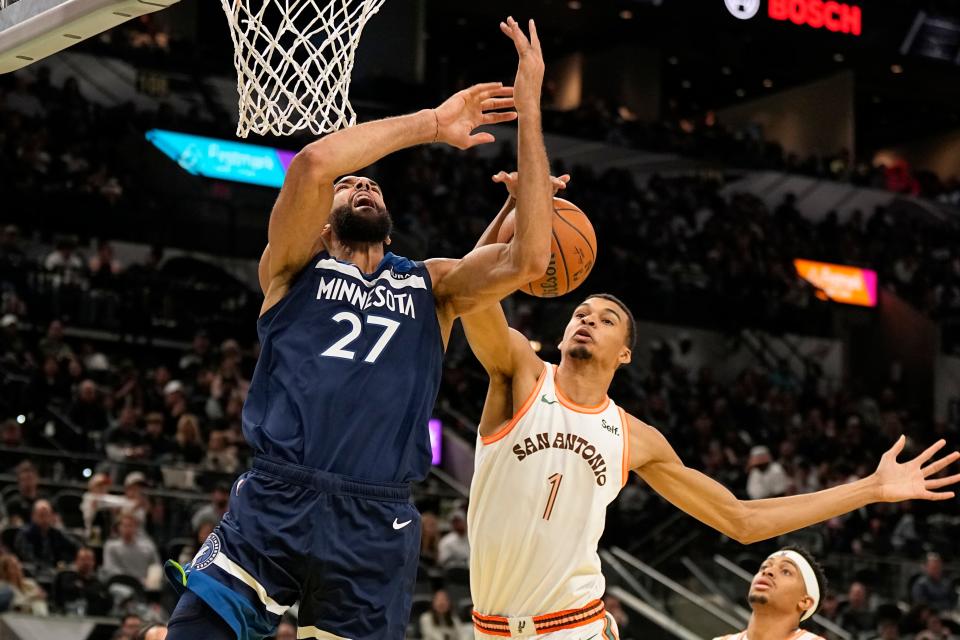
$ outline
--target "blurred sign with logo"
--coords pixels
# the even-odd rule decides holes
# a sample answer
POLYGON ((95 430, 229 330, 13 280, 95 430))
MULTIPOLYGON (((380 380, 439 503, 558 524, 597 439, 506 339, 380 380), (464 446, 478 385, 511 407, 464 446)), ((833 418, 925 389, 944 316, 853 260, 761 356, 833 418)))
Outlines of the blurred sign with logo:
POLYGON ((849 266, 799 259, 795 259, 794 264, 798 275, 812 284, 828 299, 839 303, 870 307, 877 306, 877 276, 875 271, 849 266))
POLYGON ((189 173, 206 177, 278 188, 282 186, 285 175, 295 153, 268 147, 199 136, 157 129, 153 129, 146 134, 147 139, 189 173))
MULTIPOLYGON (((833 32, 860 36, 862 32, 862 9, 857 5, 829 0, 768 0, 767 14, 770 19, 783 22, 791 22, 799 26, 806 26, 817 29, 823 29, 833 32)), ((742 20, 749 20, 759 12, 761 0, 724 0, 728 11, 735 17, 742 20)))

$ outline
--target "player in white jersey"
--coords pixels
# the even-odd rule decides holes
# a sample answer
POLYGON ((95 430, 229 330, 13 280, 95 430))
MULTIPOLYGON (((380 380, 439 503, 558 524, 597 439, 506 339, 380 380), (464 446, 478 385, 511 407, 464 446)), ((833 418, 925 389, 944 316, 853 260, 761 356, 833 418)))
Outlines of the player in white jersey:
MULTIPOLYGON (((635 322, 629 309, 614 296, 591 295, 575 308, 560 343, 561 362, 558 367, 541 361, 524 335, 510 329, 499 305, 461 318, 471 348, 491 377, 480 425, 468 518, 471 553, 470 571, 476 637, 513 637, 552 634, 550 639, 617 638, 615 624, 603 609, 604 581, 596 548, 604 528, 606 509, 633 470, 663 497, 697 519, 745 544, 771 538, 848 512, 874 502, 894 502, 912 499, 945 500, 953 497, 953 492, 938 490, 960 481, 960 475, 934 477, 960 457, 957 451, 932 462, 946 442, 940 440, 908 463, 896 462, 906 443, 902 436, 882 458, 876 471, 865 479, 812 494, 742 502, 721 484, 684 464, 660 432, 618 408, 606 395, 617 368, 630 362, 635 340, 635 322)), ((480 244, 496 241, 501 223, 512 207, 510 200, 482 237, 480 244)), ((500 178, 512 190, 516 178, 500 178)))
POLYGON ((826 581, 821 567, 805 549, 795 546, 789 546, 769 556, 763 563, 751 583, 748 599, 752 612, 747 628, 739 633, 718 637, 713 640, 825 640, 799 626, 814 615, 826 590, 826 581))

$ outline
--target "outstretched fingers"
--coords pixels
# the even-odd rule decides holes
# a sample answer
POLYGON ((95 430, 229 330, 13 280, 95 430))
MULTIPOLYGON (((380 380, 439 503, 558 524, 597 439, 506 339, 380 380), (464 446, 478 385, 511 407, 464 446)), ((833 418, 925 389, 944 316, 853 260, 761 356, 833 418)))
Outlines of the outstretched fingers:
POLYGON ((541 51, 541 47, 535 23, 535 21, 531 18, 528 24, 528 28, 530 36, 530 44, 535 50, 539 52, 541 51))
POLYGON ((940 439, 916 457, 914 461, 920 464, 921 466, 931 459, 936 453, 946 445, 946 441, 944 439, 940 439))
POLYGON ((943 488, 960 482, 960 474, 955 474, 950 476, 925 480, 925 489, 931 490, 943 488))
POLYGON ((508 97, 506 98, 490 98, 486 99, 481 102, 481 109, 484 111, 489 111, 512 108, 516 105, 513 97, 508 97))
POLYGON ((468 144, 465 148, 470 148, 476 146, 495 142, 495 137, 491 134, 487 132, 476 133, 468 137, 468 144))
POLYGON ((501 31, 510 38, 514 42, 517 52, 522 54, 531 46, 529 41, 517 22, 510 16, 506 22, 500 22, 501 31))
POLYGON ((518 115, 516 111, 509 111, 507 112, 500 112, 484 113, 482 116, 482 124, 485 125, 498 124, 512 121, 517 119, 518 115))
POLYGON ((938 473, 955 462, 960 458, 960 452, 955 452, 943 457, 924 468, 922 470, 923 477, 927 478, 938 473))

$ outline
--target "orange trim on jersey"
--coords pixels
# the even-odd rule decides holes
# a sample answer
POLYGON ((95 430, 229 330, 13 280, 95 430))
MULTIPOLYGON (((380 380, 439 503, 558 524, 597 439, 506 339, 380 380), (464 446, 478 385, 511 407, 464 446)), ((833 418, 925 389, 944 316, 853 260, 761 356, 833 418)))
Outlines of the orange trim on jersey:
POLYGON ((490 436, 481 436, 481 442, 485 445, 493 444, 506 436, 529 410, 536 400, 545 380, 547 374, 546 363, 544 363, 544 369, 539 378, 535 387, 517 413, 498 431, 490 436))
POLYGON ((565 396, 556 382, 557 365, 552 365, 554 373, 554 388, 557 399, 564 407, 580 413, 591 414, 598 414, 603 412, 610 405, 610 398, 606 397, 599 405, 589 407, 577 404, 565 396))
MULTIPOLYGON (((533 621, 537 635, 583 626, 599 620, 605 617, 606 611, 603 602, 599 600, 595 600, 580 609, 574 609, 534 616, 533 621)), ((505 637, 512 637, 509 617, 484 615, 474 611, 472 615, 475 628, 483 634, 505 637)))
POLYGON ((630 458, 630 434, 628 418, 623 409, 617 406, 620 415, 623 433, 623 460, 622 464, 623 470, 622 486, 626 486, 629 478, 630 466, 629 460, 630 458))

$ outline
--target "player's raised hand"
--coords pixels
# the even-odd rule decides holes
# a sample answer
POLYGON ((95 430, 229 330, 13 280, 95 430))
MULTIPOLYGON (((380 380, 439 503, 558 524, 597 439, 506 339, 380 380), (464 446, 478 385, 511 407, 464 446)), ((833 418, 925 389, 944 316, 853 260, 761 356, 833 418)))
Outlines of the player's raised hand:
POLYGON ((897 462, 897 458, 905 447, 906 438, 902 435, 893 446, 882 457, 874 476, 879 484, 881 502, 896 502, 915 499, 936 500, 944 500, 954 498, 954 492, 939 490, 960 482, 960 473, 944 477, 934 477, 960 458, 960 452, 955 451, 931 462, 936 453, 946 445, 945 440, 939 440, 913 459, 903 463, 897 462))
MULTIPOLYGON (((493 182, 504 184, 512 198, 517 199, 518 174, 516 171, 510 172, 501 171, 492 177, 493 182)), ((554 195, 563 190, 565 190, 571 178, 569 174, 564 174, 558 177, 554 176, 550 176, 554 195)))
POLYGON ((473 133, 479 126, 506 122, 516 119, 518 114, 514 110, 514 88, 497 83, 478 84, 456 93, 434 110, 437 121, 437 141, 445 143, 460 149, 465 149, 481 144, 495 142, 494 136, 487 132, 473 133))
POLYGON ((521 26, 510 16, 506 21, 500 23, 501 31, 513 41, 519 57, 519 61, 516 79, 514 84, 516 107, 519 114, 530 113, 539 113, 544 70, 544 63, 539 39, 534 21, 529 21, 529 38, 524 33, 521 26))

